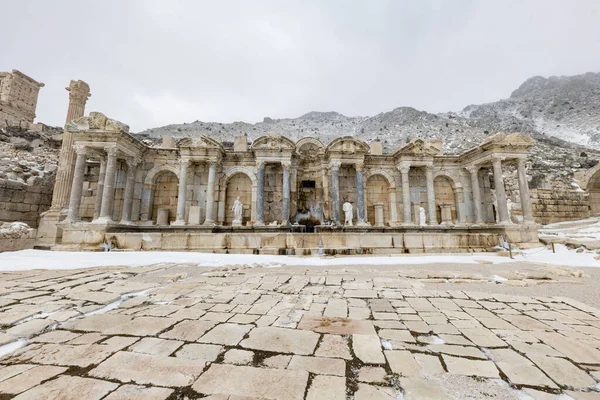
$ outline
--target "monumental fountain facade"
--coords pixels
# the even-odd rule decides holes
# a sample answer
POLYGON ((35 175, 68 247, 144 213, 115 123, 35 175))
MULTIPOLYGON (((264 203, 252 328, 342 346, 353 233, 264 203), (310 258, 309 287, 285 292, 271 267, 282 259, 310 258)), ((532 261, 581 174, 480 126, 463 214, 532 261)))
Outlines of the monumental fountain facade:
POLYGON ((130 134, 127 126, 100 113, 91 113, 66 124, 65 132, 70 144, 68 161, 59 164, 59 172, 68 177, 54 194, 65 198, 60 220, 52 225, 42 223, 38 233, 40 242, 55 249, 80 249, 97 250, 108 245, 122 249, 147 250, 192 250, 218 252, 272 254, 312 254, 320 248, 330 253, 401 253, 486 250, 504 240, 523 247, 537 244, 537 226, 534 222, 526 177, 525 165, 531 138, 518 133, 496 134, 480 145, 459 155, 443 155, 440 142, 414 139, 393 153, 383 153, 380 142, 368 144, 349 136, 336 139, 327 144, 308 137, 295 142, 283 136, 263 136, 248 144, 246 136, 235 138, 234 146, 226 146, 212 138, 203 136, 175 141, 164 140, 161 147, 149 146, 130 134), (521 205, 512 208, 506 197, 502 172, 507 163, 516 165, 521 205))

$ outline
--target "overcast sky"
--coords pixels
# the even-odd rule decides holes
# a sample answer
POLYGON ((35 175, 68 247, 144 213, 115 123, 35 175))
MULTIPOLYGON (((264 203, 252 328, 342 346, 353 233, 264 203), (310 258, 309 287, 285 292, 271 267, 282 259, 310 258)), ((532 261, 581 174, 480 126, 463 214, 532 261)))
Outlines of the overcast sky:
POLYGON ((457 111, 465 106, 505 98, 526 79, 535 75, 571 75, 600 70, 600 0, 403 1, 399 0, 230 1, 122 0, 85 1, 77 0, 0 0, 3 38, 0 53, 0 72, 17 69, 46 84, 40 91, 36 120, 51 125, 63 125, 69 96, 64 89, 71 79, 82 79, 90 84, 92 95, 85 111, 100 111, 131 126, 133 132, 157 126, 198 120, 228 122, 239 120, 256 123, 266 116, 274 118, 296 117, 310 111, 337 111, 349 116, 372 115, 405 105, 432 112, 457 111))

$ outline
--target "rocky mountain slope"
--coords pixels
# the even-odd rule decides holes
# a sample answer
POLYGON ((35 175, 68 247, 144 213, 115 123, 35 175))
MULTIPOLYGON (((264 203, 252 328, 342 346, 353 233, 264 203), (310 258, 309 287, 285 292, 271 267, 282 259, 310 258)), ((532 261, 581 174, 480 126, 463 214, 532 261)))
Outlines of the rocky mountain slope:
POLYGON ((351 135, 369 142, 376 140, 381 141, 387 151, 392 151, 415 137, 426 138, 442 138, 445 153, 454 154, 460 153, 482 142, 488 136, 499 131, 528 133, 537 141, 531 153, 532 167, 530 172, 546 185, 571 186, 573 170, 589 168, 600 159, 600 73, 588 73, 580 75, 567 77, 534 77, 527 80, 506 99, 487 104, 466 106, 462 111, 434 114, 408 107, 402 107, 370 117, 348 117, 335 112, 311 112, 298 118, 272 119, 267 117, 261 122, 253 124, 243 122, 223 123, 198 121, 149 129, 138 134, 156 142, 165 134, 177 138, 204 134, 219 138, 224 142, 231 142, 234 136, 247 135, 250 141, 267 134, 280 134, 295 140, 308 136, 316 137, 326 143, 339 136, 351 135))

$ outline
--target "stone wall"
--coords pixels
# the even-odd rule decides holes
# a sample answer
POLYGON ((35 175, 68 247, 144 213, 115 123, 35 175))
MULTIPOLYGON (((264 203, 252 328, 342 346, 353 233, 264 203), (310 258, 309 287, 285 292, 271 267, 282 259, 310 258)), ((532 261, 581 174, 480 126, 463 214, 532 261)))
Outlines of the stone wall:
POLYGON ((19 126, 23 128, 28 128, 33 122, 37 104, 39 89, 45 85, 36 81, 17 70, 12 70, 12 72, 0 72, 0 126, 19 126))
POLYGON ((590 215, 589 198, 589 194, 585 192, 550 189, 530 189, 533 211, 535 221, 539 223, 544 224, 570 220, 587 219, 590 215))
POLYGON ((38 220, 41 213, 49 209, 51 202, 54 179, 47 179, 35 178, 31 184, 23 183, 4 179, 0 179, 0 221, 10 222, 17 221, 23 222, 34 228, 38 227, 38 220))

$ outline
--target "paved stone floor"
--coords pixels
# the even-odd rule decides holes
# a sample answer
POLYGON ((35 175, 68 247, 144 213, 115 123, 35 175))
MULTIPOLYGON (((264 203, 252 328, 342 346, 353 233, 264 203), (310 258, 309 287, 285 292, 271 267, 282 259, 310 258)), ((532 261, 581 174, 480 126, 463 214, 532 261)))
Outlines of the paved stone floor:
MULTIPOLYGON (((427 266, 377 267, 252 268, 237 266, 210 269, 184 264, 161 264, 144 267, 103 267, 83 270, 6 272, 0 274, 0 399, 100 399, 115 400, 148 399, 230 399, 334 400, 401 399, 600 399, 600 311, 580 302, 563 297, 522 296, 497 293, 494 288, 509 281, 489 282, 487 291, 462 290, 461 282, 486 280, 473 274, 423 273, 427 266), (435 290, 426 282, 455 283, 452 290, 435 290)), ((536 279, 529 273, 522 281, 536 279)))

